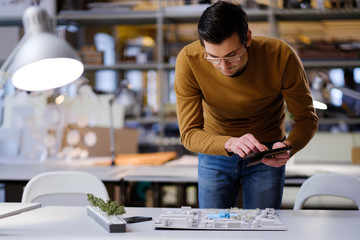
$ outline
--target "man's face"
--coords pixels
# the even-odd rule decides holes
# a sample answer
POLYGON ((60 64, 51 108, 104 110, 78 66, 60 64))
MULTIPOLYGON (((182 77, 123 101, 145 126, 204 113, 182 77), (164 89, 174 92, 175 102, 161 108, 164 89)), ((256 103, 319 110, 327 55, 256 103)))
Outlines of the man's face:
POLYGON ((225 76, 232 76, 241 70, 246 66, 247 58, 247 53, 246 49, 243 44, 241 44, 238 36, 235 32, 232 36, 226 39, 220 44, 214 44, 204 41, 204 45, 207 59, 225 76))

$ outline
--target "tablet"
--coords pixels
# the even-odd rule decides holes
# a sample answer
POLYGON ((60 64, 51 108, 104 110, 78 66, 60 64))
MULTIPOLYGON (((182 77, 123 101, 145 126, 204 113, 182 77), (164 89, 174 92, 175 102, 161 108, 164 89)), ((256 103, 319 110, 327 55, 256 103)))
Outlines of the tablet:
POLYGON ((264 151, 252 153, 243 158, 243 159, 246 163, 247 166, 255 165, 256 164, 260 162, 261 162, 264 157, 271 157, 271 156, 285 152, 293 148, 291 147, 293 146, 285 146, 287 147, 278 148, 264 151))

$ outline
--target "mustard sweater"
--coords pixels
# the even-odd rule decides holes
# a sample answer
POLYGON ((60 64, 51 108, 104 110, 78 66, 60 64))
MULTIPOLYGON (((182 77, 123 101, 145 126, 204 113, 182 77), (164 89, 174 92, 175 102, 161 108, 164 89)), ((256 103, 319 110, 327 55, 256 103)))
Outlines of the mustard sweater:
POLYGON ((306 145, 317 131, 318 119, 314 109, 306 75, 300 60, 294 50, 287 44, 281 40, 264 37, 252 37, 251 46, 247 48, 248 54, 248 63, 244 72, 239 77, 228 77, 223 75, 209 62, 204 59, 204 49, 198 40, 184 47, 177 56, 175 79, 175 91, 177 99, 177 112, 181 138, 183 145, 190 151, 214 155, 228 155, 224 146, 229 137, 239 137, 250 132, 261 142, 281 141, 285 136, 285 101, 288 111, 294 116, 294 125, 286 140, 291 142, 293 147, 292 154, 298 151, 306 145))

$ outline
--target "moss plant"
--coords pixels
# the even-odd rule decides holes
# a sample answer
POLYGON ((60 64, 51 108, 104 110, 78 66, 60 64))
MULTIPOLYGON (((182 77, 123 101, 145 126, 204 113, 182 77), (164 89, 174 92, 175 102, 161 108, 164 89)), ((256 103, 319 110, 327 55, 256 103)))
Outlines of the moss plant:
POLYGON ((122 215, 126 212, 123 205, 120 205, 117 201, 107 200, 106 203, 103 199, 95 197, 93 194, 88 193, 87 195, 89 203, 93 206, 95 207, 99 207, 101 211, 105 212, 108 216, 115 215, 122 215))

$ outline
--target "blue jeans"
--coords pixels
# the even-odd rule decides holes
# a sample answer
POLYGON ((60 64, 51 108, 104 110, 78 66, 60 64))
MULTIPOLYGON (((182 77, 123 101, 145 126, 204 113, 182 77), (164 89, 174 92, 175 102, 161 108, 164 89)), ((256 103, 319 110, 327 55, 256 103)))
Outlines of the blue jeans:
POLYGON ((285 165, 279 168, 271 167, 261 163, 247 167, 243 163, 242 158, 235 154, 230 157, 218 155, 211 155, 199 154, 198 175, 198 195, 200 208, 227 208, 236 207, 239 191, 241 186, 242 192, 243 209, 250 209, 261 208, 259 209, 272 208, 279 209, 281 205, 284 183, 285 165))

